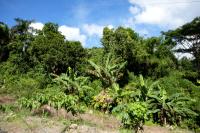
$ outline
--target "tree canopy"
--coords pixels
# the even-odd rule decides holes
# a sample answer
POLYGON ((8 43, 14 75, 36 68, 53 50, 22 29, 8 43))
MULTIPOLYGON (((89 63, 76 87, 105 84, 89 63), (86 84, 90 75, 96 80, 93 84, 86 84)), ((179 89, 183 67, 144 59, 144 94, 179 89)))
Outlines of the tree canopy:
POLYGON ((175 49, 176 52, 187 53, 189 53, 193 55, 195 59, 196 70, 197 70, 200 75, 200 17, 196 17, 194 20, 188 23, 187 23, 180 27, 174 30, 169 30, 169 31, 164 33, 165 36, 166 34, 166 37, 171 37, 175 42, 176 40, 176 46, 181 45, 180 49, 179 47, 175 49))

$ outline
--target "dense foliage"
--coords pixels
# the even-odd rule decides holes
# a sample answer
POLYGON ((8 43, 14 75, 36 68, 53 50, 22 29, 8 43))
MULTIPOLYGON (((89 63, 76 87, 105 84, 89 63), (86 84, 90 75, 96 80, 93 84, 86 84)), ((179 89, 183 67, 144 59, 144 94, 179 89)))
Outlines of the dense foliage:
MULTIPOLYGON (((16 19, 16 25, 10 28, 4 23, 0 21, 0 95, 9 94, 15 96, 18 100, 18 105, 22 108, 26 108, 32 110, 48 105, 56 109, 64 108, 69 112, 75 114, 81 111, 83 106, 96 109, 114 115, 121 120, 123 127, 133 129, 137 132, 142 129, 146 121, 150 121, 164 126, 168 125, 184 127, 196 131, 200 128, 200 70, 199 66, 200 54, 200 37, 199 39, 200 32, 199 28, 200 22, 200 18, 196 17, 193 21, 182 26, 172 31, 165 32, 159 37, 143 38, 130 28, 119 27, 115 29, 104 28, 101 42, 103 47, 97 48, 83 48, 80 42, 66 40, 62 34, 58 31, 58 25, 53 23, 46 23, 42 30, 36 30, 30 27, 32 21, 16 19), (185 57, 181 58, 176 58, 176 52, 183 53, 188 52, 192 54, 194 58, 189 58, 185 57), (190 46, 185 49, 179 46, 190 44, 190 46)), ((0 105, 0 110, 7 110, 6 105, 0 105)))
POLYGON ((24 97, 20 98, 18 101, 18 103, 21 108, 24 107, 33 110, 33 109, 37 109, 42 106, 44 105, 48 105, 57 109, 65 108, 68 112, 72 111, 72 114, 75 114, 82 111, 80 106, 78 106, 77 102, 79 97, 71 95, 67 95, 64 93, 59 91, 54 88, 55 89, 48 89, 44 91, 39 92, 32 94, 32 96, 28 98, 24 97))

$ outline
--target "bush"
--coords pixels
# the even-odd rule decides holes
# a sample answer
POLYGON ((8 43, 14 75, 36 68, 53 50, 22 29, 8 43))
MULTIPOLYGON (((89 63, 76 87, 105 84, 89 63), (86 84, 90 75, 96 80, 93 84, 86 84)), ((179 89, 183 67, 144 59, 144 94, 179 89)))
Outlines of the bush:
POLYGON ((17 97, 26 96, 30 95, 31 93, 40 88, 40 81, 35 78, 30 77, 27 75, 4 75, 2 78, 3 83, 2 81, 1 85, 2 83, 1 88, 2 88, 0 93, 13 94, 17 97))
POLYGON ((124 128, 127 128, 134 129, 136 133, 137 132, 140 130, 143 130, 143 127, 142 127, 144 123, 147 118, 147 107, 146 103, 142 102, 133 102, 135 103, 130 103, 123 105, 119 105, 115 108, 113 109, 113 113, 120 119, 122 124, 123 124, 124 128))
POLYGON ((111 108, 112 110, 113 99, 111 97, 108 93, 108 92, 103 91, 97 95, 93 97, 93 100, 92 105, 93 105, 95 109, 97 109, 101 110, 105 112, 110 112, 111 108))
POLYGON ((0 70, 0 94, 12 94, 17 97, 26 96, 28 96, 32 94, 35 90, 43 88, 46 88, 47 84, 52 83, 51 78, 46 74, 44 74, 43 70, 38 70, 40 69, 39 67, 32 70, 26 73, 16 73, 12 71, 15 71, 11 69, 15 69, 13 65, 13 68, 12 67, 10 63, 4 63, 0 64, 1 69, 0 70))

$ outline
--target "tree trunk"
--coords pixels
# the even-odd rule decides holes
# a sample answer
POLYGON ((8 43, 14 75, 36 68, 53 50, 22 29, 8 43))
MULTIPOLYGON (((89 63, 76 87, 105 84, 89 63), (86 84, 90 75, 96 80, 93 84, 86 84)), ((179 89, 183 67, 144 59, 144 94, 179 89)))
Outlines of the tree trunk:
POLYGON ((164 126, 167 124, 167 119, 165 114, 165 110, 163 109, 161 109, 160 118, 161 125, 164 126))

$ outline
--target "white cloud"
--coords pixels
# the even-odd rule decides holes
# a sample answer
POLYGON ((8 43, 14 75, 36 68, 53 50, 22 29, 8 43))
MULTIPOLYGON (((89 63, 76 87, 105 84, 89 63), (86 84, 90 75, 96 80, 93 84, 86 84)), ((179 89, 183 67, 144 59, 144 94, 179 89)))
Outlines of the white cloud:
POLYGON ((107 25, 109 26, 105 26, 108 27, 109 29, 113 29, 115 27, 112 25, 107 25))
POLYGON ((140 9, 138 7, 134 6, 130 6, 129 11, 134 15, 140 12, 140 9))
POLYGON ((30 26, 31 27, 38 30, 42 30, 42 29, 44 25, 43 23, 37 22, 33 22, 35 23, 31 23, 30 26))
POLYGON ((64 35, 67 40, 76 41, 80 41, 84 47, 85 43, 86 45, 86 39, 87 39, 86 35, 80 33, 80 29, 76 27, 71 27, 64 25, 62 26, 60 26, 58 30, 60 31, 62 35, 64 35))
POLYGON ((97 35, 98 37, 102 37, 103 32, 103 28, 106 27, 110 28, 111 29, 114 27, 111 25, 104 26, 95 24, 84 24, 83 26, 83 30, 90 36, 97 35))
POLYGON ((90 36, 94 35, 101 36, 102 34, 102 33, 104 26, 100 26, 95 24, 89 24, 91 25, 87 24, 84 24, 83 26, 83 30, 90 36))
MULTIPOLYGON (((157 0, 130 0, 128 1, 132 4, 129 9, 130 13, 133 13, 132 20, 133 25, 135 23, 153 24, 157 25, 161 27, 168 28, 175 28, 187 22, 192 20, 195 17, 199 16, 200 9, 200 5, 199 3, 191 2, 191 0, 183 0, 179 1, 175 0, 161 0, 163 1, 157 0)), ((130 22, 131 18, 129 18, 129 20, 130 22)))

